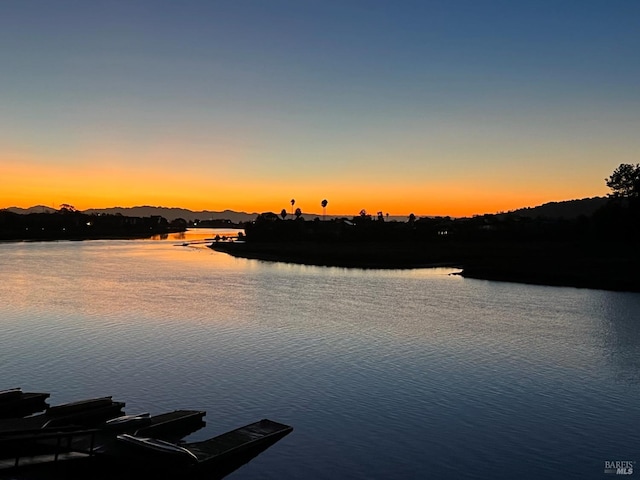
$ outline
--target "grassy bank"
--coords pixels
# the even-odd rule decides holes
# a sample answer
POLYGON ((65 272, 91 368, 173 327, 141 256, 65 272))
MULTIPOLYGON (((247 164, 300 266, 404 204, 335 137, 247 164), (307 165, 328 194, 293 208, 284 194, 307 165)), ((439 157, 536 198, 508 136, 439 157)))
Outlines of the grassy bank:
POLYGON ((548 285, 640 292, 639 257, 636 249, 627 244, 598 245, 569 243, 479 242, 359 242, 348 243, 330 242, 253 242, 249 243, 219 243, 211 245, 214 250, 245 258, 310 265, 356 268, 397 269, 442 266, 461 267, 463 276, 470 278, 548 285))

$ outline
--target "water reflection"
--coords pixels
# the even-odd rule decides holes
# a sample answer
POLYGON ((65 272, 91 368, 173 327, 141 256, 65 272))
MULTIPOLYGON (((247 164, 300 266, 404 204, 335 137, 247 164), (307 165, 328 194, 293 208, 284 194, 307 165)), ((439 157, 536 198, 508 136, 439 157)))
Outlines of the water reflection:
POLYGON ((230 237, 236 237, 240 232, 244 233, 244 229, 230 228, 198 228, 196 229, 187 229, 186 231, 167 234, 156 235, 150 238, 150 240, 157 241, 189 241, 187 242, 207 241, 212 242, 217 234, 221 237, 225 236, 230 237))
MULTIPOLYGON (((311 267, 238 259, 210 250, 204 244, 182 247, 173 246, 194 236, 150 240, 0 244, 0 270, 4 276, 0 294, 0 359, 7 388, 29 381, 34 389, 52 389, 56 402, 109 394, 127 401, 127 409, 156 412, 178 408, 206 409, 210 414, 202 439, 268 415, 296 428, 290 439, 234 474, 234 478, 535 478, 600 477, 600 459, 627 458, 640 440, 636 424, 640 420, 638 372, 640 333, 634 317, 640 309, 640 295, 478 281, 449 275, 450 270, 365 270, 311 267)), ((211 232, 197 232, 200 237, 210 238, 211 232)))
POLYGON ((611 363, 618 381, 640 383, 640 323, 638 315, 640 311, 640 295, 631 293, 613 292, 600 292, 594 295, 593 309, 594 315, 597 315, 601 323, 603 356, 611 363))

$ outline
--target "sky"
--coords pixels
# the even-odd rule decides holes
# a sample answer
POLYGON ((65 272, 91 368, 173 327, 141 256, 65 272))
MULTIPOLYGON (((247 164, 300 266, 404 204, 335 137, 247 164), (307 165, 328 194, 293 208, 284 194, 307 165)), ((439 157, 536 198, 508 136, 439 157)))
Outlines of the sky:
POLYGON ((0 3, 0 207, 71 204, 80 209, 144 205, 252 212, 290 210, 292 198, 303 212, 322 212, 321 201, 327 199, 327 214, 357 215, 363 208, 371 213, 466 216, 504 211, 556 201, 607 195, 606 179, 620 163, 640 163, 640 3, 636 0, 494 0, 170 0, 56 0, 5 0, 0 3))

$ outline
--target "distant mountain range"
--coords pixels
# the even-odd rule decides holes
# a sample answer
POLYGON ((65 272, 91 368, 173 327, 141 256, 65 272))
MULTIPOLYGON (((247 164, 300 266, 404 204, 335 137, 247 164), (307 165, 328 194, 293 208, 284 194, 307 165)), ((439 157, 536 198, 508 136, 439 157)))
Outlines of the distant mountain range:
MULTIPOLYGON (((200 220, 223 219, 231 220, 234 224, 254 220, 259 214, 255 213, 238 212, 230 210, 218 211, 196 211, 180 208, 157 207, 151 206, 137 206, 135 207, 116 207, 100 209, 88 209, 81 212, 87 214, 120 214, 124 216, 139 217, 160 216, 166 218, 169 222, 180 217, 188 221, 200 220)), ((5 210, 19 214, 42 213, 48 213, 55 212, 58 210, 46 206, 38 205, 26 209, 17 207, 10 207, 5 210)))
POLYGON ((49 207, 41 205, 30 207, 26 209, 18 207, 10 207, 3 210, 19 214, 44 213, 53 213, 57 211, 56 209, 49 207))
MULTIPOLYGON (((226 219, 236 223, 240 223, 255 220, 259 213, 236 212, 232 210, 216 211, 196 211, 180 208, 145 206, 138 206, 134 207, 116 207, 101 209, 89 209, 82 212, 88 214, 118 214, 135 217, 161 216, 170 221, 180 218, 190 221, 199 220, 226 219)), ((575 200, 556 202, 551 202, 535 207, 528 207, 500 214, 513 215, 534 218, 539 217, 572 219, 583 215, 589 216, 606 203, 607 197, 595 197, 575 200)), ((52 212, 57 210, 50 207, 39 205, 25 209, 17 207, 11 207, 4 210, 22 214, 52 212)), ((307 213, 302 213, 305 218, 312 219, 320 215, 307 213)), ((406 217, 390 217, 390 220, 405 221, 406 217)), ((327 218, 335 218, 335 216, 327 216, 327 218)))
POLYGON ((165 218, 169 221, 179 218, 189 221, 202 220, 215 220, 224 219, 229 220, 234 223, 238 223, 255 220, 259 213, 254 213, 238 212, 230 210, 218 211, 210 211, 206 210, 200 211, 192 211, 187 209, 172 207, 135 206, 137 207, 125 208, 117 207, 102 209, 89 209, 82 212, 88 214, 96 214, 100 213, 111 214, 120 214, 124 216, 144 217, 151 216, 160 216, 165 218))

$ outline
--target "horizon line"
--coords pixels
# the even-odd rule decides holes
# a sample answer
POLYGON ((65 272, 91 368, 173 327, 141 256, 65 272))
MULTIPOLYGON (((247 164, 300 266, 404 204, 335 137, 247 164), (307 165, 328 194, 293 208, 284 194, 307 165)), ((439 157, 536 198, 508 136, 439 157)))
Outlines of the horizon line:
MULTIPOLYGON (((577 201, 597 199, 606 199, 608 196, 595 196, 565 200, 550 201, 533 206, 526 206, 517 208, 510 210, 501 210, 493 212, 476 213, 469 215, 464 215, 458 216, 454 215, 432 214, 416 214, 412 212, 405 214, 398 214, 384 213, 383 217, 408 217, 412 214, 418 218, 423 217, 440 217, 463 218, 487 215, 496 215, 540 207, 544 205, 577 201)), ((272 210, 268 210, 260 212, 256 211, 250 212, 242 210, 234 210, 230 208, 226 208, 221 210, 211 210, 207 209, 195 210, 185 207, 154 205, 135 205, 128 207, 121 206, 103 207, 91 207, 84 209, 76 209, 80 212, 85 212, 89 210, 105 210, 118 209, 127 210, 139 208, 150 208, 172 210, 185 210, 192 213, 208 212, 211 213, 220 213, 229 212, 238 214, 253 215, 259 215, 263 213, 273 213, 279 216, 278 212, 272 210)), ((40 208, 47 208, 58 212, 61 209, 44 204, 38 204, 27 207, 21 207, 14 205, 7 207, 0 207, 0 210, 18 209, 23 210, 28 210, 40 208)), ((360 214, 324 214, 312 212, 302 212, 302 216, 307 215, 309 216, 339 218, 348 217, 356 217, 360 214)), ((376 216, 378 212, 373 213, 367 212, 367 215, 376 216)), ((290 211, 285 209, 288 216, 293 216, 290 211)))

